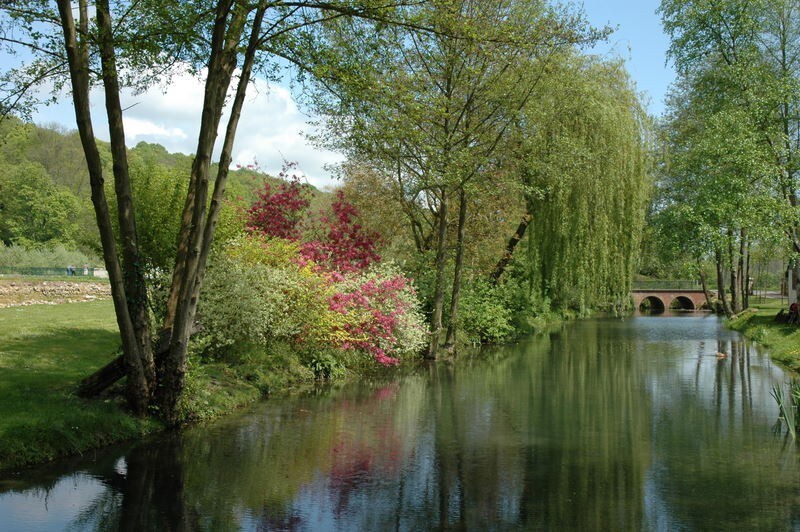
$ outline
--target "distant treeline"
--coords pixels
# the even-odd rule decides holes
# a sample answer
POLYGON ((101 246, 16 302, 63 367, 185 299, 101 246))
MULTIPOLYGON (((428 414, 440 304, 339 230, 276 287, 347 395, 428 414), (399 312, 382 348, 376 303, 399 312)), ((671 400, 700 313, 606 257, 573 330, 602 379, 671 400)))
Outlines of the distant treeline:
MULTIPOLYGON (((6 266, 62 266, 69 262, 100 266, 100 243, 91 202, 87 168, 77 132, 55 125, 39 126, 12 118, 0 120, 0 244, 0 264, 6 266)), ((141 142, 129 150, 135 186, 142 195, 155 194, 174 198, 167 207, 179 213, 192 159, 190 155, 169 152, 161 145, 141 142)), ((274 180, 254 169, 242 168, 232 172, 228 187, 229 198, 241 198, 243 204, 250 204, 265 182, 274 180)), ((99 146, 110 176, 111 156, 107 143, 99 146)), ((159 231, 158 223, 143 223, 144 239, 148 238, 147 232, 159 231)), ((160 204, 162 215, 168 211, 160 204)), ((112 186, 110 178, 106 186, 112 186)))

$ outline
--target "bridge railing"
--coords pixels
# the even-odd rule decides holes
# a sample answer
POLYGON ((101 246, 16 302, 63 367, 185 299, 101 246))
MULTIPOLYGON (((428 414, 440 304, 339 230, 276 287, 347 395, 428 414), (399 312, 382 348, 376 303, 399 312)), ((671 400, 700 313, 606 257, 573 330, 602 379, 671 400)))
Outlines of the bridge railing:
POLYGON ((642 280, 638 281, 633 281, 632 286, 632 290, 701 290, 702 286, 700 282, 695 280, 642 280))

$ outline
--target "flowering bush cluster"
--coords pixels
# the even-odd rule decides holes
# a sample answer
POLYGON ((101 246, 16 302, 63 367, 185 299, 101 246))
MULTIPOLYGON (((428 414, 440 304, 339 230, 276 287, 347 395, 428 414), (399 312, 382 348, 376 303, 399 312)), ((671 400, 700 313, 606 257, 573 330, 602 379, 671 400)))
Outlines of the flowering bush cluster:
POLYGON ((329 310, 346 317, 341 328, 347 333, 340 347, 345 350, 356 350, 371 354, 378 363, 386 366, 399 363, 398 356, 419 351, 424 344, 424 330, 416 294, 409 280, 392 264, 380 264, 360 274, 344 277, 335 285, 337 291, 328 299, 329 310))
POLYGON ((271 237, 301 242, 300 252, 303 258, 330 272, 348 273, 362 271, 371 264, 380 261, 376 249, 381 236, 364 228, 357 222, 358 213, 355 207, 346 200, 342 191, 338 191, 330 207, 330 212, 320 212, 314 217, 308 213, 311 191, 309 186, 300 183, 295 175, 291 180, 282 182, 276 188, 266 184, 255 203, 248 210, 248 230, 271 237), (308 228, 305 235, 301 230, 302 224, 308 228))
POLYGON ((366 354, 384 366, 396 364, 401 356, 419 351, 424 344, 424 327, 415 292, 410 280, 393 264, 374 263, 359 271, 352 262, 342 271, 331 270, 329 265, 318 264, 303 254, 302 244, 285 238, 269 237, 261 233, 249 233, 230 240, 209 269, 206 291, 199 308, 200 320, 203 326, 204 346, 218 355, 242 350, 254 345, 268 347, 275 342, 288 342, 307 354, 312 364, 321 352, 356 352, 366 354))

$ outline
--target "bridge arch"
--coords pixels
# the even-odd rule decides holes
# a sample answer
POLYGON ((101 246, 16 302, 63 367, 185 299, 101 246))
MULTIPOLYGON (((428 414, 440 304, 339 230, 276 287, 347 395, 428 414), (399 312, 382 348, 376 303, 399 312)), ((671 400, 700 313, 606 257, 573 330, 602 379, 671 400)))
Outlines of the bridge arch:
POLYGON ((677 296, 671 301, 669 309, 685 310, 689 311, 693 310, 697 310, 695 303, 691 298, 684 296, 677 296))
POLYGON ((661 298, 656 295, 650 295, 640 299, 638 303, 637 308, 640 312, 648 311, 652 313, 657 313, 659 314, 665 312, 666 308, 665 302, 661 298))
POLYGON ((641 311, 649 310, 661 312, 669 308, 685 310, 689 311, 698 310, 704 307, 706 303, 705 293, 701 290, 642 289, 633 289, 631 294, 635 308, 641 311))

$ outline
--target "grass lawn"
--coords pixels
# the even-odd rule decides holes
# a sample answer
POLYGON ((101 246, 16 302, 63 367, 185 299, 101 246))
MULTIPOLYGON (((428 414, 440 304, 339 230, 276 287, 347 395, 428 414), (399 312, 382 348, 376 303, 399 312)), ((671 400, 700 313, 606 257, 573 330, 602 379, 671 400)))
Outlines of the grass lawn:
POLYGON ((105 444, 139 436, 160 428, 153 420, 139 420, 127 415, 116 400, 82 400, 73 394, 79 380, 112 359, 119 344, 112 302, 105 300, 93 302, 41 305, 0 309, 0 469, 49 460, 58 456, 77 453, 105 444))
POLYGON ((741 332, 751 339, 769 348, 771 358, 784 365, 794 371, 800 371, 800 326, 777 323, 774 318, 781 308, 788 308, 787 300, 758 298, 752 297, 750 303, 751 307, 756 312, 746 312, 728 322, 729 326, 733 329, 741 332))

